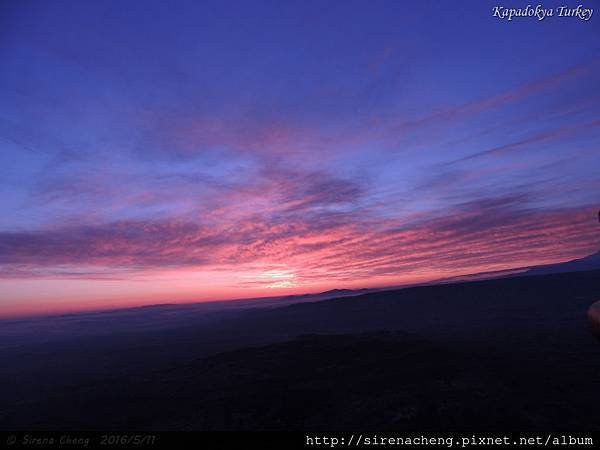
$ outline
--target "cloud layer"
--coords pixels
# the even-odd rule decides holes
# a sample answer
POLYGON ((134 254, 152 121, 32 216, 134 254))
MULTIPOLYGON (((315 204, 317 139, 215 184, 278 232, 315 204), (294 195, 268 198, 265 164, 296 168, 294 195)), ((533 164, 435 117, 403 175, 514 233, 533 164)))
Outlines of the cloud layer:
POLYGON ((75 302, 101 304, 135 294, 142 302, 159 295, 202 299, 413 282, 580 257, 599 249, 595 219, 600 189, 600 94, 596 87, 600 69, 593 29, 555 21, 544 27, 511 27, 481 22, 481 1, 449 11, 456 20, 441 20, 430 4, 418 4, 410 15, 395 2, 370 5, 332 3, 318 11, 310 4, 239 3, 234 9, 219 2, 184 3, 176 10, 151 0, 142 7, 110 3, 55 5, 13 3, 4 7, 0 60, 7 69, 0 75, 0 311, 70 297, 75 302), (541 47, 552 49, 557 58, 531 57, 541 47))

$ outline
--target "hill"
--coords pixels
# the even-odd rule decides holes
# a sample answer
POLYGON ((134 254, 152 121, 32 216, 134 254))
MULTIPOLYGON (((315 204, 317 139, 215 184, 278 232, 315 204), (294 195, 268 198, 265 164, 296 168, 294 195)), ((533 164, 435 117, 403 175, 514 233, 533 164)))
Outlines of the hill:
MULTIPOLYGON (((60 339, 45 341, 22 338, 37 329, 31 321, 19 332, 24 344, 0 348, 0 397, 0 429, 198 429, 213 430, 261 429, 462 430, 600 430, 600 414, 594 393, 600 391, 600 347, 590 332, 585 311, 600 295, 600 270, 407 288, 266 309, 245 310, 167 329, 146 326, 130 330, 119 325, 101 335, 60 334, 60 339)), ((119 319, 112 316, 106 327, 119 319)))

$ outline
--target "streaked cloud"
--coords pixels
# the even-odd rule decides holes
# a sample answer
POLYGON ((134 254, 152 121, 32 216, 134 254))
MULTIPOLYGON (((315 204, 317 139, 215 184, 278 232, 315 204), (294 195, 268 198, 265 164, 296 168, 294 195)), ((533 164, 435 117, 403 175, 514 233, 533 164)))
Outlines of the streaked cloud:
POLYGON ((56 304, 76 286, 71 303, 115 304, 127 296, 153 302, 158 294, 187 300, 235 297, 322 289, 398 284, 570 259, 596 251, 598 243, 594 215, 600 199, 599 142, 600 93, 596 87, 600 69, 592 28, 572 23, 507 29, 496 22, 483 33, 479 1, 453 8, 462 21, 437 20, 430 4, 418 3, 410 16, 395 2, 330 4, 325 10, 303 3, 270 4, 190 2, 175 10, 158 1, 123 7, 112 2, 52 5, 14 2, 5 7, 0 60, 7 69, 0 74, 0 307, 18 311, 21 302, 56 304), (552 47, 552 58, 538 50, 552 47))

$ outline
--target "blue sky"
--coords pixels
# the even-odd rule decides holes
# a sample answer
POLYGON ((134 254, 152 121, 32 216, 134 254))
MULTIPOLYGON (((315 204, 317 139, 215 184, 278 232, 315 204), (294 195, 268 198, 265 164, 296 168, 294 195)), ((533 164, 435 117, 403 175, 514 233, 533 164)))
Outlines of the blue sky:
POLYGON ((582 256, 598 249, 598 234, 593 220, 600 198, 599 15, 586 22, 573 18, 518 18, 509 22, 492 17, 493 2, 303 1, 152 2, 6 1, 0 7, 0 282, 0 311, 36 311, 161 300, 197 300, 307 291, 336 287, 392 284, 582 256))

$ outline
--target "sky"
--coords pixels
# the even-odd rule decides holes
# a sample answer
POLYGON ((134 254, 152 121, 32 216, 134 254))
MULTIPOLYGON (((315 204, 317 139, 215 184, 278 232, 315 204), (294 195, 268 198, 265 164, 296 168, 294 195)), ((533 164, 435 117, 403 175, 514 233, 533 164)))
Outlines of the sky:
MULTIPOLYGON (((573 18, 516 18, 509 22, 492 16, 493 3, 483 0, 454 2, 354 1, 28 1, 7 0, 0 7, 0 317, 148 304, 284 295, 333 289, 401 285, 472 273, 562 261, 599 251, 600 233, 596 217, 600 199, 600 10, 588 22, 573 18)), ((545 7, 571 4, 546 2, 545 7)))

